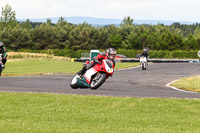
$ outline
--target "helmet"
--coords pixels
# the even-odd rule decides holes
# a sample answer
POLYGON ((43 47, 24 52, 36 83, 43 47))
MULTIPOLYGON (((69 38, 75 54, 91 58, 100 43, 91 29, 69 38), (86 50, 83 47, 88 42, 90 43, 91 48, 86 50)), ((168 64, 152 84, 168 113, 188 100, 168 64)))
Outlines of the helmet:
POLYGON ((107 57, 112 60, 114 60, 115 59, 116 51, 114 48, 109 48, 108 50, 107 48, 106 54, 107 52, 107 57))
POLYGON ((0 49, 2 49, 4 45, 4 43, 2 42, 0 42, 0 49))
POLYGON ((4 46, 4 43, 2 42, 0 42, 0 47, 4 46))
POLYGON ((145 53, 147 53, 147 49, 143 49, 143 53, 147 54, 145 53))

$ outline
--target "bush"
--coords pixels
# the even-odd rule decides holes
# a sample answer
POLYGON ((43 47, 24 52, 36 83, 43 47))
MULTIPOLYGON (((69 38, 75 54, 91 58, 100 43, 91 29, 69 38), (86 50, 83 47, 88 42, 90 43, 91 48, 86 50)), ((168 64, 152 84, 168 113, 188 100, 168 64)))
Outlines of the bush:
MULTIPOLYGON (((195 50, 185 51, 181 50, 167 51, 160 50, 158 51, 154 50, 150 50, 149 52, 150 58, 160 58, 171 59, 175 58, 179 59, 190 58, 197 58, 197 52, 199 52, 195 50)), ((42 50, 38 50, 22 49, 17 51, 20 52, 26 52, 37 53, 41 53, 50 55, 61 56, 75 58, 79 58, 81 57, 81 53, 88 53, 91 51, 89 50, 72 50, 67 48, 65 49, 61 49, 63 50, 57 49, 42 50)), ((130 49, 129 50, 123 49, 118 49, 117 52, 117 54, 119 54, 127 56, 129 58, 134 58, 138 53, 142 53, 142 50, 138 50, 130 49)), ((105 51, 101 49, 100 51, 105 51)))

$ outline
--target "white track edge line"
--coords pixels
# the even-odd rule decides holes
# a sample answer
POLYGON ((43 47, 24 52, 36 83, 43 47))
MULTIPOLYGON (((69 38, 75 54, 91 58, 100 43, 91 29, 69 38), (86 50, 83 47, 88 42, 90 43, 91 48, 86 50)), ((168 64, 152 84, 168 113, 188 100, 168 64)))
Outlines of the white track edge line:
POLYGON ((137 68, 141 66, 135 66, 134 67, 126 68, 118 69, 115 71, 127 70, 137 68))
POLYGON ((171 86, 171 84, 179 80, 175 80, 165 85, 166 86, 178 91, 189 93, 196 93, 197 95, 197 92, 188 91, 177 88, 173 86, 171 86))
MULTIPOLYGON (((175 80, 165 85, 166 86, 178 91, 189 93, 194 93, 198 94, 200 93, 189 91, 184 90, 174 87, 175 86, 171 86, 171 84, 179 80, 175 80)), ((131 69, 137 68, 141 66, 134 66, 136 67, 125 68, 121 69, 117 69, 116 71, 126 70, 131 69)))

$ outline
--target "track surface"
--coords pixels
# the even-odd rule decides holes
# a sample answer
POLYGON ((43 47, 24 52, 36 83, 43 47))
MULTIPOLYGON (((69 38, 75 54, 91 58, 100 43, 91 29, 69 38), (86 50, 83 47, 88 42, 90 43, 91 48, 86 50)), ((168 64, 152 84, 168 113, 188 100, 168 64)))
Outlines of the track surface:
POLYGON ((73 75, 53 75, 37 76, 15 77, 0 77, 0 91, 13 92, 40 92, 57 93, 70 94, 93 95, 120 96, 131 97, 150 97, 173 98, 200 98, 200 93, 191 93, 174 90, 170 88, 165 86, 168 83, 174 80, 178 79, 182 77, 187 77, 193 75, 200 75, 200 64, 196 63, 154 63, 148 65, 147 70, 143 70, 139 67, 131 69, 125 70, 119 70, 114 73, 113 77, 108 79, 100 88, 96 90, 84 89, 71 89, 70 84, 71 78, 72 80, 73 75))

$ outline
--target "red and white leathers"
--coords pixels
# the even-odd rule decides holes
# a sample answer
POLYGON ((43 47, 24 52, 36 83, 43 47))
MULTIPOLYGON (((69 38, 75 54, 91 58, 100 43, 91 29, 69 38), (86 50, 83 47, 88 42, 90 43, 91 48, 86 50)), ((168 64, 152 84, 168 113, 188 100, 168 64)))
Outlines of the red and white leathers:
POLYGON ((86 61, 86 63, 82 69, 82 70, 78 72, 79 75, 83 75, 86 71, 87 70, 93 67, 94 66, 96 65, 94 64, 101 63, 103 59, 111 59, 109 60, 113 61, 114 66, 115 66, 115 62, 114 61, 116 53, 116 50, 114 48, 110 48, 106 50, 106 53, 101 53, 99 54, 95 57, 93 57, 93 61, 89 63, 90 62, 87 63, 86 61))
MULTIPOLYGON (((78 74, 82 75, 86 72, 85 71, 93 67, 95 64, 100 63, 101 63, 103 59, 109 59, 107 55, 107 53, 101 53, 97 55, 98 56, 93 57, 93 61, 89 62, 88 60, 88 64, 87 62, 82 69, 82 70, 79 71, 78 74)), ((112 60, 114 64, 115 67, 115 62, 116 61, 112 60)))

